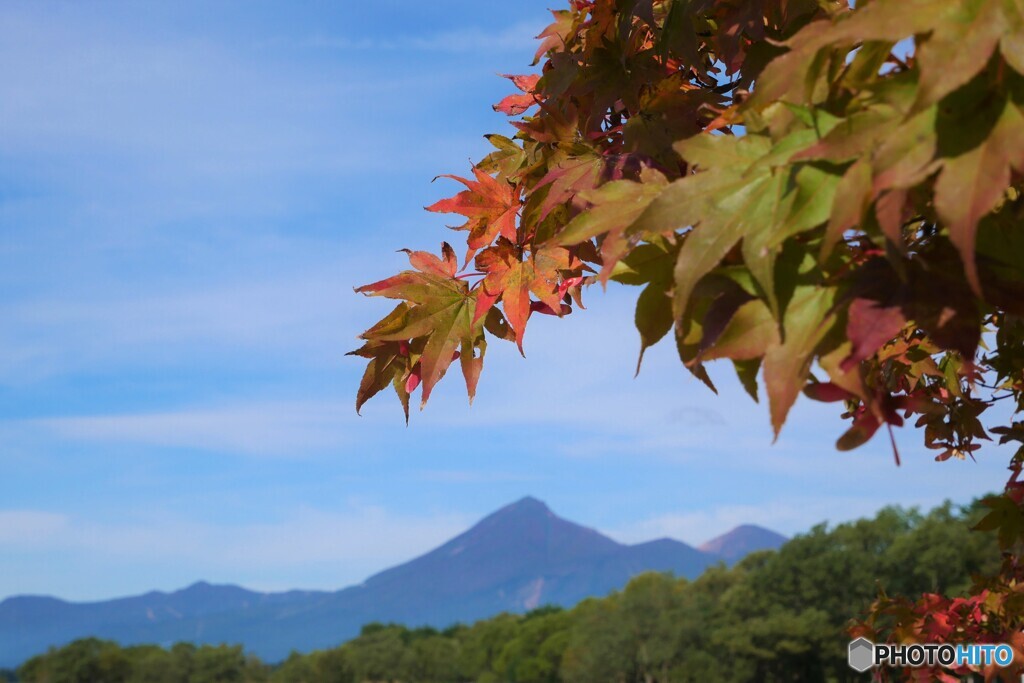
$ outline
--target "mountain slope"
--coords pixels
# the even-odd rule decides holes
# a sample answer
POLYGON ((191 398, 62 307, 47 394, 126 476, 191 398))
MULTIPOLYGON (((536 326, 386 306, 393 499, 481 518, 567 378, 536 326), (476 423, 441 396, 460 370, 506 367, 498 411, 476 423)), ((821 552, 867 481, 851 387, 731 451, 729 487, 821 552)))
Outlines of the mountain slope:
POLYGON ((290 651, 329 647, 355 636, 366 622, 377 621, 443 627, 459 621, 470 622, 504 611, 523 612, 548 603, 570 607, 586 597, 604 595, 625 585, 631 577, 646 571, 669 571, 692 579, 710 565, 723 560, 731 563, 751 549, 766 547, 783 537, 758 527, 741 527, 696 549, 678 541, 662 539, 634 545, 621 544, 591 529, 557 517, 542 501, 527 497, 488 516, 470 529, 423 556, 374 575, 361 584, 335 592, 256 593, 234 586, 212 586, 203 582, 172 593, 152 592, 144 595, 94 603, 71 603, 47 597, 16 597, 0 602, 0 666, 14 666, 49 647, 88 635, 114 639, 124 644, 149 642, 167 645, 184 640, 200 643, 241 643, 268 662, 283 659, 290 651))

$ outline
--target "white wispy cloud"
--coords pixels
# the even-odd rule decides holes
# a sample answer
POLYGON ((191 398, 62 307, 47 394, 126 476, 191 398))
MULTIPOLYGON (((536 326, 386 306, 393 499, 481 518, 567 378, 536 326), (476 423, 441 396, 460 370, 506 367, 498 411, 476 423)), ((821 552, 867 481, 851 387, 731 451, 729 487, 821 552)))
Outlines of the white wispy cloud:
POLYGON ((0 510, 0 546, 7 546, 15 549, 43 544, 52 543, 55 536, 67 530, 69 520, 66 514, 35 510, 0 510))
POLYGON ((248 244, 243 247, 254 261, 265 251, 289 260, 261 279, 245 272, 210 283, 184 283, 176 287, 144 282, 133 288, 127 283, 84 283, 77 288, 7 301, 0 298, 0 314, 6 322, 0 332, 0 382, 19 384, 89 369, 116 367, 201 367, 213 363, 284 363, 290 366, 338 367, 345 352, 356 346, 356 332, 369 315, 351 288, 364 279, 365 266, 352 266, 352 260, 316 253, 313 245, 305 265, 300 252, 248 244))
POLYGON ((190 448, 225 454, 301 458, 313 453, 342 449, 352 444, 345 434, 347 424, 352 421, 351 406, 316 402, 253 404, 220 408, 145 413, 63 417, 26 420, 25 424, 46 430, 66 441, 112 443, 161 448, 190 448))

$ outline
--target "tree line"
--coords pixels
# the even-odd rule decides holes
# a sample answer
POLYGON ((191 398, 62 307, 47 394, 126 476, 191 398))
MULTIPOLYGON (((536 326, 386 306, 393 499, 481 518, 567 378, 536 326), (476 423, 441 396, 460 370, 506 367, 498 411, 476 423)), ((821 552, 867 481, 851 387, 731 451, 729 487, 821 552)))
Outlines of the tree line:
POLYGON ((657 573, 640 574, 619 592, 585 601, 568 610, 549 605, 522 615, 503 614, 469 625, 459 624, 443 630, 377 623, 366 625, 359 636, 333 649, 292 655, 283 662, 269 665, 246 653, 241 646, 178 644, 169 649, 151 645, 123 647, 108 641, 86 638, 30 659, 16 671, 21 683, 545 683, 679 683, 703 681, 851 681, 863 679, 847 667, 846 653, 852 616, 864 614, 880 593, 916 598, 928 593, 950 595, 967 594, 973 575, 994 571, 1001 557, 993 535, 970 531, 984 512, 979 504, 961 507, 947 503, 926 513, 889 506, 873 517, 831 527, 821 524, 785 544, 780 550, 755 553, 731 568, 718 565, 692 581, 657 573))

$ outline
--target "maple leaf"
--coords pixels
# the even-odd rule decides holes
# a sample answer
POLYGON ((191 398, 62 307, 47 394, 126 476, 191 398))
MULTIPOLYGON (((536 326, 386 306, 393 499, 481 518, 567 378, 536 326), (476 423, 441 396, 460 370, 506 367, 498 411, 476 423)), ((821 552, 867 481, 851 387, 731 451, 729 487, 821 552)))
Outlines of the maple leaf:
POLYGON ((722 297, 709 309, 697 358, 702 361, 724 358, 740 361, 759 359, 771 348, 779 343, 778 325, 770 310, 762 300, 752 298, 749 294, 743 292, 732 298, 722 297))
POLYGON ((859 362, 873 355, 886 343, 892 340, 907 323, 899 307, 884 307, 873 301, 867 299, 857 298, 850 305, 848 311, 847 336, 853 342, 849 355, 840 363, 840 369, 846 373, 859 362))
POLYGON ((538 103, 538 96, 535 92, 540 76, 536 75, 505 75, 504 77, 510 79, 513 83, 522 93, 509 95, 493 107, 496 111, 511 116, 519 115, 538 103))
POLYGON ((753 234, 754 226, 763 226, 765 215, 774 215, 782 179, 765 173, 753 181, 746 180, 741 173, 724 171, 716 173, 710 171, 685 178, 673 184, 665 193, 680 205, 680 218, 689 218, 694 227, 686 236, 675 267, 674 311, 677 319, 681 318, 689 302, 691 293, 699 280, 715 268, 745 235, 753 234), (708 201, 713 196, 721 199, 708 201), (688 204, 684 210, 682 204, 688 204))
POLYGON ((649 283, 638 297, 634 320, 641 339, 641 347, 635 373, 639 373, 646 350, 658 342, 672 329, 674 322, 672 314, 670 286, 668 280, 660 280, 649 283))
POLYGON ((574 157, 566 159, 549 170, 533 189, 535 193, 546 187, 548 191, 540 208, 539 220, 543 220, 557 207, 572 201, 580 193, 596 188, 601 180, 606 163, 601 157, 594 155, 574 157))
POLYGON ((557 236, 558 244, 569 246, 579 244, 601 235, 601 253, 603 265, 599 275, 602 283, 606 283, 616 264, 628 249, 650 231, 647 226, 634 227, 651 202, 660 195, 667 182, 663 174, 652 169, 645 169, 639 182, 624 180, 611 181, 592 191, 580 193, 580 198, 588 203, 589 207, 566 225, 557 236))
MULTIPOLYGON (((474 319, 477 294, 470 291, 466 281, 449 276, 446 271, 438 272, 437 265, 422 257, 419 252, 410 252, 410 261, 422 270, 406 271, 387 279, 357 288, 356 292, 372 296, 381 296, 405 301, 392 314, 360 336, 369 342, 378 342, 363 347, 372 355, 376 373, 388 363, 394 347, 380 342, 405 342, 422 339, 422 351, 418 360, 422 389, 421 405, 425 405, 434 387, 461 350, 461 356, 470 355, 463 367, 472 401, 480 368, 468 361, 475 360, 474 349, 480 349, 482 362, 483 323, 474 319)), ((371 390, 382 386, 379 380, 367 381, 371 390)))
POLYGON ((851 46, 871 42, 896 43, 907 38, 916 38, 915 60, 920 70, 919 86, 913 112, 922 111, 968 82, 985 68, 998 47, 1018 72, 1024 73, 1024 57, 1022 33, 1024 26, 1024 11, 1015 0, 879 0, 848 14, 837 15, 838 21, 825 19, 811 24, 799 32, 787 44, 791 50, 770 63, 761 75, 754 98, 759 105, 780 99, 799 102, 809 101, 826 62, 815 57, 818 52, 828 48, 844 52, 851 46))
POLYGON ((668 169, 679 166, 679 156, 673 149, 673 142, 699 134, 714 117, 713 112, 725 105, 723 96, 691 84, 686 76, 677 74, 641 93, 638 114, 630 117, 623 127, 623 147, 628 152, 641 154, 656 161, 661 168, 668 169))
POLYGON ((534 57, 533 64, 537 64, 541 57, 551 52, 563 50, 571 34, 575 32, 576 18, 573 12, 564 10, 558 11, 551 11, 555 21, 544 29, 537 37, 541 42, 534 57))
POLYGON ((565 102, 556 109, 547 102, 538 102, 542 114, 536 116, 526 117, 522 120, 510 122, 512 126, 520 131, 521 135, 536 142, 545 143, 556 145, 578 134, 580 125, 580 113, 578 108, 573 102, 565 102))
POLYGON ((497 301, 501 300, 505 318, 514 332, 516 344, 522 354, 523 337, 531 310, 531 292, 550 309, 557 312, 561 310, 561 297, 559 291, 559 270, 569 268, 570 258, 568 250, 552 246, 542 248, 532 255, 524 255, 518 247, 504 238, 499 238, 496 244, 477 255, 475 263, 478 270, 486 275, 480 286, 473 318, 474 322, 480 320, 497 301))
POLYGON ((467 263, 476 251, 492 243, 497 236, 501 235, 512 241, 516 241, 516 225, 517 213, 521 205, 518 190, 502 179, 493 177, 479 168, 473 167, 476 182, 452 175, 438 176, 454 179, 465 185, 467 189, 450 198, 441 200, 426 208, 433 212, 457 213, 466 217, 468 222, 456 229, 469 231, 467 242, 469 249, 466 258, 467 263))
POLYGON ((693 226, 683 241, 675 271, 674 309, 677 320, 682 318, 691 293, 699 280, 714 269, 741 242, 745 262, 765 292, 773 312, 778 311, 774 265, 783 244, 788 238, 826 222, 841 178, 837 173, 810 165, 801 165, 775 170, 774 165, 786 164, 793 155, 814 142, 816 133, 790 135, 792 142, 783 152, 772 153, 770 139, 750 133, 742 138, 702 134, 678 143, 677 148, 685 159, 702 171, 671 183, 638 220, 639 227, 655 226, 659 229, 693 226))
POLYGON ((458 267, 457 261, 454 250, 449 243, 443 242, 441 246, 442 252, 441 259, 429 252, 423 251, 412 251, 407 249, 399 250, 408 255, 411 265, 421 272, 430 273, 444 277, 455 277, 458 267))
POLYGON ((831 289, 816 287, 802 287, 797 290, 787 308, 784 321, 785 339, 768 349, 764 359, 764 379, 769 402, 773 428, 777 437, 789 411, 805 384, 809 372, 814 350, 827 331, 834 293, 831 289))
POLYGON ((822 262, 829 256, 846 231, 860 224, 871 201, 872 178, 870 165, 859 159, 849 167, 835 188, 835 199, 830 214, 829 220, 819 253, 819 258, 822 262))
MULTIPOLYGON (((980 115, 954 117, 948 124, 940 120, 940 126, 962 124, 964 119, 969 118, 975 127, 975 133, 968 137, 958 136, 960 144, 948 153, 935 186, 935 209, 949 229, 950 239, 960 252, 968 280, 975 292, 981 293, 981 284, 974 254, 977 231, 980 220, 995 208, 1010 185, 1011 171, 1024 172, 1024 115, 1013 100, 1007 99, 987 108, 993 112, 982 111, 980 115), (985 125, 986 120, 996 119, 993 124, 985 125)), ((975 107, 971 106, 968 111, 975 112, 975 107)))
POLYGON ((1009 548, 1021 538, 1024 538, 1024 514, 1020 507, 1007 498, 1000 496, 991 496, 982 500, 981 504, 991 510, 973 528, 977 530, 998 532, 1000 547, 1009 548))
MULTIPOLYGON (((393 385, 402 404, 407 422, 409 415, 409 398, 405 386, 405 378, 410 374, 408 345, 402 342, 369 341, 360 348, 347 354, 368 358, 369 362, 357 390, 356 405, 357 415, 368 400, 388 386, 393 385)), ((399 316, 404 315, 408 307, 404 303, 394 310, 399 316)))

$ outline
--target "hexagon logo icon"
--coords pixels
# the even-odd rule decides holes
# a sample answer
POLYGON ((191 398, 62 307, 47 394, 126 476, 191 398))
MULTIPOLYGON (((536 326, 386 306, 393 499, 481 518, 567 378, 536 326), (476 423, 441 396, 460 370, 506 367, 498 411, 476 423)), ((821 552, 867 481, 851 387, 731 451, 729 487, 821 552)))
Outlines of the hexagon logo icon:
POLYGON ((872 642, 863 637, 850 642, 848 652, 848 662, 850 667, 858 672, 864 672, 872 667, 874 658, 873 652, 874 646, 872 642))

